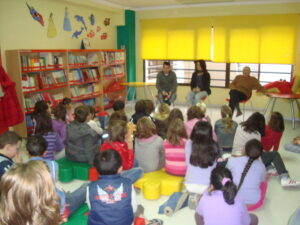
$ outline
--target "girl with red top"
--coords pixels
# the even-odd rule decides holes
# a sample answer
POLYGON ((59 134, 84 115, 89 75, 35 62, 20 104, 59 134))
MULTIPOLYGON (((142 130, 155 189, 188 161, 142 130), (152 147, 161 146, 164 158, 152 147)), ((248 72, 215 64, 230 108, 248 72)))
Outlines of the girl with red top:
POLYGON ((125 121, 121 120, 113 120, 108 123, 110 124, 109 125, 108 130, 109 138, 106 142, 105 140, 103 144, 101 147, 101 151, 103 151, 111 149, 115 150, 121 155, 122 161, 122 167, 123 171, 121 175, 128 178, 132 180, 133 184, 134 183, 143 175, 143 171, 140 167, 133 168, 134 164, 133 138, 133 134, 130 132, 126 132, 128 131, 127 124, 125 121))
POLYGON ((270 121, 269 122, 267 126, 266 124, 265 131, 265 136, 263 136, 261 140, 263 147, 264 150, 267 151, 267 152, 272 150, 273 148, 273 151, 278 151, 282 135, 285 128, 284 126, 284 122, 282 114, 278 112, 273 112, 271 115, 270 121))

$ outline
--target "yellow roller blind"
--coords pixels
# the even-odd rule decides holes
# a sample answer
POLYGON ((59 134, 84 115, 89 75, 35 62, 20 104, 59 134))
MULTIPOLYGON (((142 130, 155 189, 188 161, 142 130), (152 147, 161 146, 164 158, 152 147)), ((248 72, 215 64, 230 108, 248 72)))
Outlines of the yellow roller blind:
POLYGON ((295 14, 287 14, 283 15, 262 15, 214 17, 214 48, 213 61, 220 62, 272 63, 293 64, 295 60, 295 54, 298 26, 298 22, 299 16, 295 14))
POLYGON ((141 20, 141 41, 142 59, 183 59, 187 60, 202 59, 210 60, 211 34, 211 20, 207 17, 200 17, 198 18, 182 18, 160 19, 153 19, 141 20))

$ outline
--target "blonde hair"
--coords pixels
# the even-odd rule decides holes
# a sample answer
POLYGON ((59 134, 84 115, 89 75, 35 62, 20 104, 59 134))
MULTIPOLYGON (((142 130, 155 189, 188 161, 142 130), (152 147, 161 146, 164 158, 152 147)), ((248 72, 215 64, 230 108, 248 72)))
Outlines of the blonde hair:
POLYGON ((226 105, 224 105, 221 107, 221 111, 222 121, 225 125, 226 129, 226 131, 231 132, 232 130, 233 121, 232 118, 232 111, 230 107, 226 105))
POLYGON ((139 138, 148 138, 157 133, 156 131, 156 127, 155 125, 150 118, 146 117, 143 117, 138 120, 136 130, 136 137, 139 138))
POLYGON ((165 103, 161 103, 159 106, 158 111, 158 113, 155 113, 154 117, 157 119, 162 120, 163 120, 167 119, 170 113, 170 109, 169 105, 165 103))
POLYGON ((167 133, 167 139, 172 145, 177 146, 175 145, 180 145, 183 138, 187 138, 187 135, 183 120, 178 118, 175 119, 170 122, 167 133))
POLYGON ((0 225, 24 225, 28 224, 33 225, 58 225, 60 221, 59 198, 55 190, 55 187, 48 168, 44 162, 36 160, 21 164, 17 164, 14 166, 2 176, 0 184, 0 225))
POLYGON ((206 107, 207 108, 205 103, 201 101, 202 102, 199 102, 195 105, 198 107, 199 107, 202 114, 205 115, 206 111, 206 107))

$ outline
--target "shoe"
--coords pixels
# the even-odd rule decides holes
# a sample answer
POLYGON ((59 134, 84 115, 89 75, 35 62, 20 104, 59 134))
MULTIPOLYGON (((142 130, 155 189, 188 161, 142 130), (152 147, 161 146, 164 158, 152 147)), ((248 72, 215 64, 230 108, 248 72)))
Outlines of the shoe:
POLYGON ((148 225, 163 225, 163 220, 157 219, 153 219, 149 221, 150 222, 146 224, 148 225))
POLYGON ((270 176, 268 177, 273 176, 278 176, 279 175, 277 171, 274 167, 267 169, 267 176, 270 176))
POLYGON ((296 187, 300 186, 300 182, 292 179, 288 177, 289 178, 282 178, 281 181, 281 186, 284 187, 296 187))
POLYGON ((189 196, 188 203, 188 207, 193 210, 195 210, 198 204, 200 197, 200 195, 195 193, 190 193, 189 196))
POLYGON ((242 112, 241 111, 237 111, 236 116, 237 117, 241 116, 242 114, 242 112))

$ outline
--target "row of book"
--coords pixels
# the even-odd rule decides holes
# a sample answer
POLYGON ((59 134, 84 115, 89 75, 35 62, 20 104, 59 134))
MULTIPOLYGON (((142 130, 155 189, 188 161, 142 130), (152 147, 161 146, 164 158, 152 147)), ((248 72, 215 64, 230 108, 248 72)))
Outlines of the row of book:
POLYGON ((94 93, 100 93, 99 90, 98 85, 90 84, 82 86, 73 86, 70 88, 71 94, 71 96, 75 98, 78 97, 84 96, 86 95, 90 95, 94 93))
POLYGON ((116 65, 109 67, 105 68, 104 71, 104 75, 107 76, 122 74, 126 73, 125 72, 125 67, 122 63, 121 65, 116 65))
POLYGON ((72 85, 72 83, 83 82, 94 81, 100 79, 100 75, 98 69, 94 68, 96 69, 78 69, 72 70, 69 74, 69 80, 72 85))
POLYGON ((23 72, 35 70, 48 69, 53 69, 63 67, 63 57, 59 55, 54 55, 51 53, 40 53, 39 56, 22 55, 21 58, 21 64, 23 72))
POLYGON ((98 58, 97 54, 92 52, 93 53, 89 53, 86 55, 75 55, 71 53, 68 54, 68 59, 69 65, 82 65, 86 64, 91 65, 98 65, 98 58))
POLYGON ((34 126, 35 126, 33 119, 31 115, 26 115, 25 117, 27 132, 28 134, 32 134, 34 130, 34 126))
POLYGON ((101 52, 102 64, 105 65, 120 63, 123 63, 125 60, 125 52, 101 52))
POLYGON ((63 93, 52 94, 52 95, 49 93, 39 93, 32 95, 29 97, 24 98, 24 103, 25 107, 28 111, 33 110, 35 103, 41 100, 43 100, 47 102, 49 102, 50 105, 55 105, 64 98, 63 93))
POLYGON ((67 81, 64 70, 60 70, 58 71, 54 71, 49 73, 43 72, 31 74, 23 75, 22 78, 22 88, 23 92, 34 91, 43 89, 57 86, 58 85, 65 84, 67 81))

